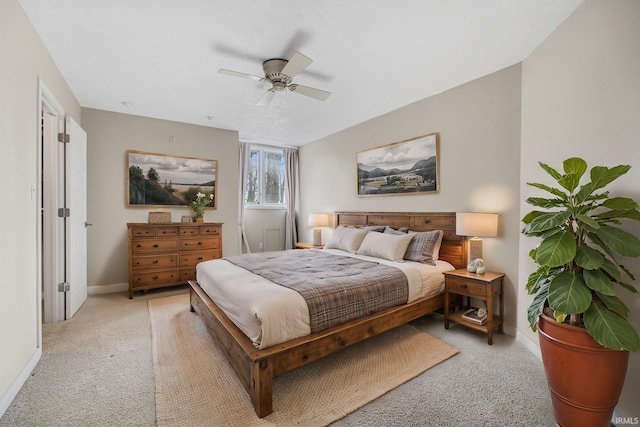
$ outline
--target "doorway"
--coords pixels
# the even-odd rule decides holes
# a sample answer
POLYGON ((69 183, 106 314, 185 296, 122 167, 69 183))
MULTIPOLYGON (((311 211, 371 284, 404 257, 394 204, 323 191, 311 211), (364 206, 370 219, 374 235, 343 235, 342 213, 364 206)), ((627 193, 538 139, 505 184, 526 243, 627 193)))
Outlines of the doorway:
POLYGON ((44 84, 40 81, 40 110, 39 145, 38 150, 40 177, 37 193, 39 204, 38 242, 39 268, 38 299, 42 305, 40 324, 70 319, 86 299, 87 293, 86 228, 86 133, 70 118, 65 116, 64 110, 44 84))

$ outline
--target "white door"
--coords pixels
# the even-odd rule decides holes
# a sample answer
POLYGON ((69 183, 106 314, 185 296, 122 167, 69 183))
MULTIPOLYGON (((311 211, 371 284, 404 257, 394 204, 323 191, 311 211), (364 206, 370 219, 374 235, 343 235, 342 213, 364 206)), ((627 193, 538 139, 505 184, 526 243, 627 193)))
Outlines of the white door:
POLYGON ((65 318, 70 320, 87 298, 87 176, 87 138, 86 133, 72 118, 67 117, 65 121, 65 133, 69 135, 69 141, 65 146, 65 171, 66 177, 65 190, 66 206, 69 210, 69 215, 66 222, 66 282, 70 286, 66 292, 65 311, 65 318))

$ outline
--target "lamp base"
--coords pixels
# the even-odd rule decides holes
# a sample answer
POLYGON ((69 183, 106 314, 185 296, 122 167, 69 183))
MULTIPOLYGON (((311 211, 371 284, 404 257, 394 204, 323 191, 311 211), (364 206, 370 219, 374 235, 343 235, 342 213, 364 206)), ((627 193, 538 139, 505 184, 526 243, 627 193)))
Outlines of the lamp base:
POLYGON ((471 261, 476 260, 474 259, 482 258, 482 239, 476 237, 472 237, 474 238, 469 239, 469 256, 471 261))
POLYGON ((318 227, 315 227, 313 230, 313 245, 316 246, 321 246, 322 244, 322 229, 318 227))

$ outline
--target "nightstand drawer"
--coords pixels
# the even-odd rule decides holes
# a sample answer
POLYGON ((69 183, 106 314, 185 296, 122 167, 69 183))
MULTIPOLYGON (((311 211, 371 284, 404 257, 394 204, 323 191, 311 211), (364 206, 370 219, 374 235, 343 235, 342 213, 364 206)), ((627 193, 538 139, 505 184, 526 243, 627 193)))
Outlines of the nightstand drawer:
POLYGON ((455 277, 446 277, 446 283, 447 291, 458 294, 472 296, 483 297, 487 297, 487 285, 483 283, 477 283, 467 279, 462 279, 455 277))

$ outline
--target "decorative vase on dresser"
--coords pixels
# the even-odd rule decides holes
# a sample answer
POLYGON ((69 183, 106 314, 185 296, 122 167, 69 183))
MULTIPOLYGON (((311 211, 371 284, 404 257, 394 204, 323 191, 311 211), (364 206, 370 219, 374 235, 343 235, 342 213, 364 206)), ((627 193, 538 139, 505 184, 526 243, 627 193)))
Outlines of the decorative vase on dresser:
POLYGON ((182 284, 186 284, 188 280, 195 280, 196 265, 200 262, 220 258, 222 254, 222 223, 171 223, 159 224, 137 223, 128 223, 129 283, 129 299, 133 298, 134 292, 140 290, 146 290, 182 284))

